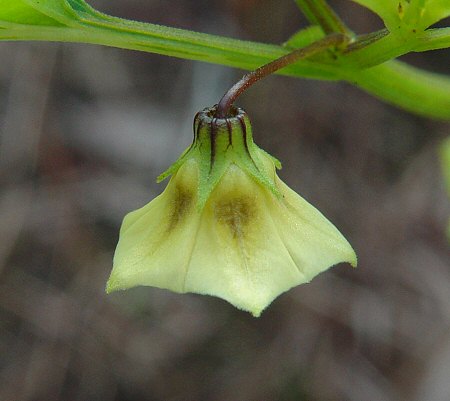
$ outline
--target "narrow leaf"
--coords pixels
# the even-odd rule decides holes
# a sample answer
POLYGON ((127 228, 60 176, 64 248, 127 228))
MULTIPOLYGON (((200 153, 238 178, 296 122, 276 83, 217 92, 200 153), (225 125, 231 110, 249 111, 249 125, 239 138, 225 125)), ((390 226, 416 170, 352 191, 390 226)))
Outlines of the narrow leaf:
POLYGON ((0 6, 0 26, 9 26, 10 23, 27 25, 50 26, 62 26, 59 22, 29 5, 27 2, 19 0, 4 0, 0 6))

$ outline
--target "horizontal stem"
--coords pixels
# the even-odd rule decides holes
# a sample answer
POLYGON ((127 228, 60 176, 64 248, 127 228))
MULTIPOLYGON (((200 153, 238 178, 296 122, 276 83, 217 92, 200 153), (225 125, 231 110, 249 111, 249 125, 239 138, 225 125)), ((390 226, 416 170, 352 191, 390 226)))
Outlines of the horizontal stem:
MULTIPOLYGON (((413 43, 406 43, 391 34, 348 53, 338 55, 337 59, 327 58, 318 58, 299 61, 277 72, 284 75, 307 78, 334 80, 344 79, 383 99, 413 112, 431 117, 450 120, 450 86, 448 77, 430 73, 393 61, 384 62, 392 57, 396 57, 411 51, 420 51, 442 47, 449 42, 450 28, 431 29, 419 35, 413 43), (372 68, 364 69, 379 63, 383 64, 372 68)), ((78 20, 70 27, 28 26, 0 21, 0 40, 31 40, 88 43, 155 53, 187 59, 203 61, 250 70, 254 69, 286 54, 290 51, 281 46, 239 40, 151 24, 129 21, 100 14, 96 16, 78 20)))
POLYGON ((381 65, 371 68, 352 73, 348 76, 346 80, 352 83, 383 100, 420 115, 445 120, 450 120, 450 77, 425 71, 398 61, 391 61, 381 65))
MULTIPOLYGON (((149 32, 135 32, 129 33, 89 27, 82 28, 38 27, 27 27, 0 29, 0 41, 38 41, 84 43, 109 46, 124 49, 135 50, 192 60, 202 61, 249 70, 254 69, 286 54, 290 51, 281 46, 221 37, 207 34, 197 34, 195 42, 182 37, 178 38, 169 36, 159 37, 149 32)), ((338 79, 333 66, 317 62, 305 61, 285 68, 283 72, 287 75, 328 80, 338 79)))

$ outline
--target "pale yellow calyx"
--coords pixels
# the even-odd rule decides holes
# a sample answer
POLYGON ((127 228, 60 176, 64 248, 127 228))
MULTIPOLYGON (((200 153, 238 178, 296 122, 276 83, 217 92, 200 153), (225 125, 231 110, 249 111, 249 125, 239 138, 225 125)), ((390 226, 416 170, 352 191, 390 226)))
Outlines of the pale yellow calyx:
MULTIPOLYGON (((146 206, 127 215, 124 220, 114 259, 114 267, 107 286, 107 292, 143 285, 165 288, 179 293, 190 292, 217 296, 257 316, 279 295, 296 285, 308 282, 319 273, 340 262, 348 262, 356 266, 356 256, 351 246, 335 227, 317 210, 284 184, 276 175, 274 159, 251 142, 251 151, 242 136, 248 131, 240 124, 227 124, 231 132, 223 130, 221 140, 204 138, 203 143, 195 142, 176 168, 166 190, 146 206), (216 145, 213 158, 211 151, 214 140, 216 145), (206 193, 207 197, 199 205, 199 199, 206 193)), ((209 124, 200 135, 207 135, 209 124)), ((200 138, 197 128, 196 141, 200 138)))

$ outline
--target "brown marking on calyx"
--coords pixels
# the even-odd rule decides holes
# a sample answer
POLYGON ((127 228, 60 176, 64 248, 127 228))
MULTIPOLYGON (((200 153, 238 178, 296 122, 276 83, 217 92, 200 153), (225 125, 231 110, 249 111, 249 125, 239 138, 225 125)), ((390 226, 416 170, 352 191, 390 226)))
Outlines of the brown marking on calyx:
POLYGON ((251 157, 248 146, 247 137, 247 129, 243 116, 239 115, 237 118, 241 126, 245 149, 250 158, 252 158, 251 157))
POLYGON ((178 184, 175 189, 170 211, 168 229, 167 227, 167 232, 170 232, 175 229, 188 213, 193 203, 193 193, 188 189, 178 184))
POLYGON ((247 228, 256 215, 256 209, 253 202, 248 197, 239 197, 230 199, 218 201, 215 205, 214 212, 216 220, 227 227, 230 231, 234 239, 239 239, 245 236, 247 228))
POLYGON ((251 160, 257 171, 259 171, 259 169, 252 157, 249 150, 247 138, 248 135, 247 130, 247 126, 244 119, 244 116, 240 115, 237 117, 241 126, 243 137, 245 150, 251 160))
POLYGON ((201 127, 202 124, 200 123, 202 122, 198 117, 199 113, 198 112, 194 120, 194 143, 198 140, 199 136, 199 134, 201 127))
POLYGON ((198 118, 198 114, 199 114, 198 112, 194 121, 194 137, 190 147, 189 146, 189 150, 199 145, 199 141, 198 143, 201 127, 202 129, 202 120, 198 118))
POLYGON ((231 122, 227 117, 226 122, 228 131, 228 135, 229 145, 227 146, 232 146, 232 124, 231 122))
POLYGON ((200 123, 200 118, 199 120, 200 115, 200 112, 197 112, 194 118, 193 122, 194 140, 197 139, 197 134, 200 123))

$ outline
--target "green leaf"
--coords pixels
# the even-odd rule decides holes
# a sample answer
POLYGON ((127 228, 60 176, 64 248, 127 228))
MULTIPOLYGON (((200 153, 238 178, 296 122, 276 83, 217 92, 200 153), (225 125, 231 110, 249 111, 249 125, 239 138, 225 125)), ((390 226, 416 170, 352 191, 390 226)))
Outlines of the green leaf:
POLYGON ((39 11, 28 4, 24 1, 16 0, 3 0, 3 1, 0 7, 0 26, 10 26, 8 23, 28 25, 61 26, 61 25, 58 21, 39 11))
POLYGON ((399 18, 398 15, 398 6, 399 2, 394 0, 351 0, 369 9, 380 17, 384 22, 387 28, 391 31, 394 26, 398 25, 399 18))
POLYGON ((435 23, 449 16, 450 16, 450 0, 351 0, 371 10, 382 18, 387 28, 392 32, 399 30, 409 33, 415 31, 424 30, 435 23))
POLYGON ((62 0, 22 0, 31 7, 53 19, 58 21, 62 24, 67 25, 71 25, 76 19, 76 15, 66 1, 62 0))
POLYGON ((291 49, 295 49, 305 47, 320 39, 322 39, 325 35, 321 27, 317 25, 313 25, 301 30, 300 30, 291 36, 283 45, 285 47, 291 49))
POLYGON ((7 21, 23 25, 31 25, 69 27, 79 26, 83 23, 90 20, 105 20, 112 19, 90 7, 87 3, 82 0, 4 0, 0 7, 0 21, 7 21))
POLYGON ((423 22, 426 27, 428 27, 437 22, 441 20, 450 16, 450 0, 428 0, 420 11, 422 13, 423 13, 421 17, 423 22))

